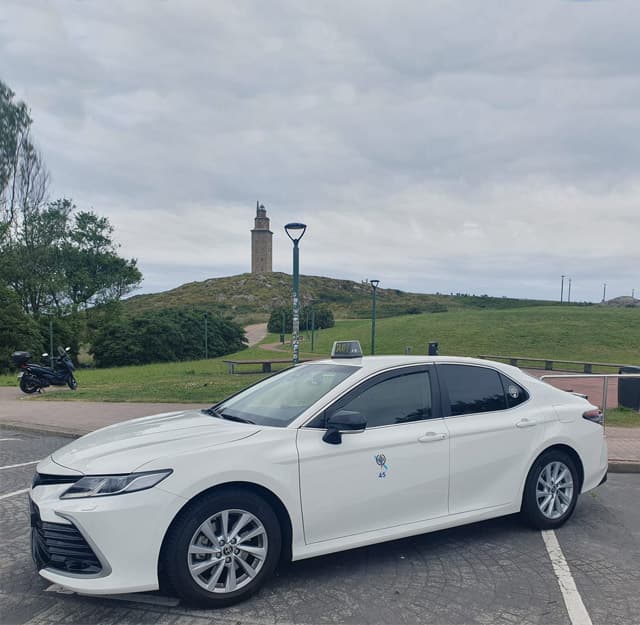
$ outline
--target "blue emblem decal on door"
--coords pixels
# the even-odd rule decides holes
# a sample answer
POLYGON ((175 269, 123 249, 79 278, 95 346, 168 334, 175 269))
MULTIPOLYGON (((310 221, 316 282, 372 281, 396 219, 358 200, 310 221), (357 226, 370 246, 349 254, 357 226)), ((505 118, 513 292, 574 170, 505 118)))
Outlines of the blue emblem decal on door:
POLYGON ((376 463, 379 467, 378 478, 385 479, 388 469, 387 461, 386 456, 382 453, 378 453, 374 458, 376 463))

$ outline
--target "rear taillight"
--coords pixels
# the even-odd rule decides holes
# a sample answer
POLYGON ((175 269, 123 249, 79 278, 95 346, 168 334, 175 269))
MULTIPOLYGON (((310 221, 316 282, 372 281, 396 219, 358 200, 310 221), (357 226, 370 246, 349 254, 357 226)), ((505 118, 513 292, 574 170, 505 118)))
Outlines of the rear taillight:
POLYGON ((583 418, 603 426, 604 420, 602 411, 598 409, 593 409, 595 410, 590 410, 583 413, 583 418))

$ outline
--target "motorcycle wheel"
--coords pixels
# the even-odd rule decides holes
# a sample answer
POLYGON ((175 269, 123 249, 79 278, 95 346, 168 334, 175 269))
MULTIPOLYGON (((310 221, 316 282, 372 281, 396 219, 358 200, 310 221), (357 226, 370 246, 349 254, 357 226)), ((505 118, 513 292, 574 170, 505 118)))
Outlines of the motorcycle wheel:
POLYGON ((38 391, 40 387, 35 378, 29 375, 23 375, 20 380, 19 386, 22 391, 27 394, 32 394, 38 391))
POLYGON ((73 375, 71 375, 67 382, 68 385, 71 390, 76 390, 78 386, 78 385, 77 381, 73 375))

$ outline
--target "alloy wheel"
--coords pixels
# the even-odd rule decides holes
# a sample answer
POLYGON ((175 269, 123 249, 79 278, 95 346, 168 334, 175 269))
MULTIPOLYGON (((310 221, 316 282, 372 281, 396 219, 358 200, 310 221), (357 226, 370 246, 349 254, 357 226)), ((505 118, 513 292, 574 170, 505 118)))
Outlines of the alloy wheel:
POLYGON ((538 508, 544 517, 555 520, 563 516, 570 507, 573 497, 574 486, 571 471, 563 462, 557 461, 553 461, 544 466, 539 475, 536 487, 536 500, 538 508))
POLYGON ((267 557, 268 545, 267 533, 263 523, 252 513, 238 509, 222 510, 206 519, 197 529, 190 540, 187 555, 189 572, 196 583, 209 592, 221 594, 234 592, 250 584, 262 568, 267 557))

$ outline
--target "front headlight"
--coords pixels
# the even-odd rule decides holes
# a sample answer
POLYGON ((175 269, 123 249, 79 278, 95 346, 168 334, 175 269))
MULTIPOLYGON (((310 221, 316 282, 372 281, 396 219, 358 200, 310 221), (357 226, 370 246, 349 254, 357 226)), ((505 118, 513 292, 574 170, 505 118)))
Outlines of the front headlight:
POLYGON ((126 475, 111 475, 85 476, 76 482, 59 497, 63 499, 106 496, 138 491, 147 489, 156 485, 171 474, 172 469, 158 471, 134 473, 126 475))

